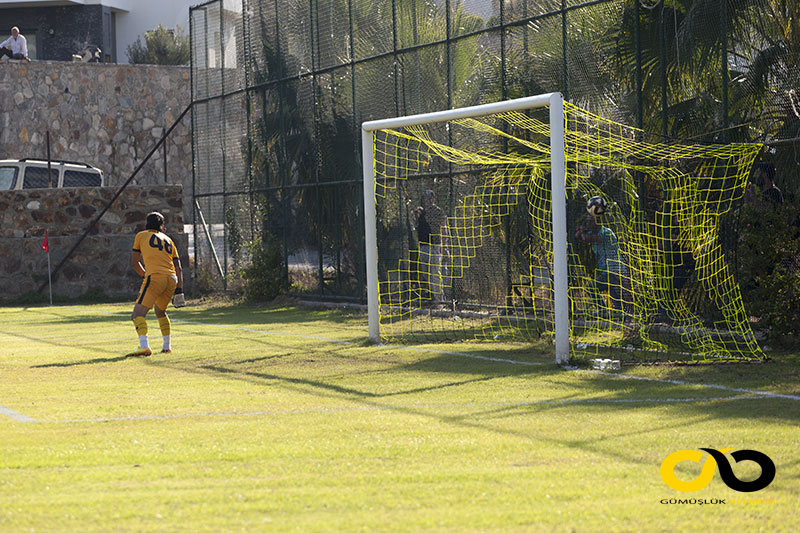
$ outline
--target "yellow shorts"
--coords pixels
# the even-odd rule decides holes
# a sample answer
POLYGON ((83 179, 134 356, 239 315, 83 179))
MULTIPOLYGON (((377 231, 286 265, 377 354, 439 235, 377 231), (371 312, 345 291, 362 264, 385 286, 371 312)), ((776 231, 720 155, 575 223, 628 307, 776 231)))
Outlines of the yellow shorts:
POLYGON ((149 309, 153 308, 154 303, 160 310, 166 310, 171 300, 177 285, 177 279, 167 275, 149 275, 144 278, 141 286, 137 303, 143 305, 149 309))

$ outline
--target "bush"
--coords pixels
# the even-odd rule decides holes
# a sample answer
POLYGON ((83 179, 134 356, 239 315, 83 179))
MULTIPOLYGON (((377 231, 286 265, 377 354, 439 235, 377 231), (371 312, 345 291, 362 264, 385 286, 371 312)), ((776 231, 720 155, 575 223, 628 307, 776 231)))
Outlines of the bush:
POLYGON ((737 268, 745 306, 749 313, 759 319, 757 328, 766 330, 769 340, 781 343, 793 339, 793 334, 800 330, 800 228, 797 224, 798 218, 798 208, 785 204, 777 209, 763 206, 749 206, 742 208, 739 214, 739 244, 737 252, 737 268))
POLYGON ((154 29, 145 32, 144 36, 145 44, 141 43, 141 37, 137 37, 136 41, 126 48, 129 61, 133 64, 179 65, 188 65, 191 58, 189 38, 178 25, 174 31, 160 25, 154 29))
POLYGON ((249 302, 267 302, 272 300, 280 294, 284 286, 284 277, 285 271, 283 259, 279 248, 271 238, 265 238, 265 242, 254 241, 245 245, 251 255, 251 264, 241 270, 241 277, 244 282, 244 299, 249 302))
POLYGON ((211 265, 207 265, 207 268, 199 269, 195 270, 192 290, 193 288, 193 296, 205 296, 217 293, 223 288, 218 274, 215 276, 211 271, 211 265))
POLYGON ((794 337, 800 330, 800 286, 800 270, 793 268, 788 268, 784 265, 778 265, 771 274, 758 279, 759 285, 754 291, 754 302, 752 306, 761 318, 759 325, 763 325, 768 328, 768 335, 770 340, 781 344, 793 343, 798 340, 794 337))

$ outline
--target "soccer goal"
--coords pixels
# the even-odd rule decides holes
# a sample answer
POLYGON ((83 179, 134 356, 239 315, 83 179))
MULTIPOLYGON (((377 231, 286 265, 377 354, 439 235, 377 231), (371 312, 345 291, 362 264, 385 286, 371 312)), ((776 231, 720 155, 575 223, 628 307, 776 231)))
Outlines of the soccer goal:
POLYGON ((527 340, 544 337, 553 339, 556 362, 563 365, 572 357, 610 357, 628 362, 692 361, 756 361, 764 358, 746 312, 729 261, 728 229, 760 144, 705 145, 666 143, 638 130, 587 112, 566 102, 558 92, 530 97, 426 114, 367 122, 362 125, 369 334, 371 341, 424 342, 466 340, 527 340))

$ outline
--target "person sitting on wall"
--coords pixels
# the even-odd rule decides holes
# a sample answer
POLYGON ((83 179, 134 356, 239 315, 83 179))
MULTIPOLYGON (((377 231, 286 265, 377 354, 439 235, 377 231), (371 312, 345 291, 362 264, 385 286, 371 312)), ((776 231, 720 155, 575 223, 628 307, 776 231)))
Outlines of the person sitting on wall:
POLYGON ((23 60, 30 62, 30 58, 28 57, 27 42, 25 37, 20 34, 18 27, 14 26, 11 30, 11 37, 0 43, 0 58, 5 56, 12 59, 23 60))

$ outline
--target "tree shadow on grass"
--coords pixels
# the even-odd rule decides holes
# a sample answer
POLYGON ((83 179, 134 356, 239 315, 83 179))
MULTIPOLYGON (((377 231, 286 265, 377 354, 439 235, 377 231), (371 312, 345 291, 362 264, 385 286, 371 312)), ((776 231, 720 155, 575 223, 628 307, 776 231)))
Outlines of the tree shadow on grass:
POLYGON ((45 307, 41 308, 36 308, 36 319, 34 323, 36 327, 42 327, 52 325, 86 324, 101 323, 119 323, 122 321, 130 321, 130 311, 127 312, 123 315, 118 313, 104 312, 89 312, 92 314, 58 313, 58 309, 66 310, 66 308, 52 307, 45 307))
MULTIPOLYGON (((521 429, 512 423, 499 423, 502 419, 533 416, 544 416, 546 411, 554 407, 550 405, 514 405, 486 408, 486 404, 501 404, 503 399, 477 399, 475 403, 444 404, 439 408, 428 403, 421 405, 401 405, 383 400, 398 396, 438 391, 470 384, 487 382, 501 377, 501 373, 491 376, 452 380, 432 386, 410 388, 400 391, 382 393, 328 382, 323 379, 279 375, 265 372, 244 371, 226 366, 204 365, 190 368, 173 366, 169 361, 151 361, 147 363, 192 373, 207 374, 267 386, 276 386, 305 394, 357 404, 363 409, 383 410, 415 416, 466 429, 484 431, 530 441, 544 441, 583 451, 588 451, 614 457, 621 462, 645 463, 645 459, 632 457, 624 447, 617 450, 609 450, 603 443, 638 434, 646 434, 656 430, 665 431, 691 427, 698 423, 695 418, 632 431, 623 427, 609 427, 600 435, 586 438, 584 431, 577 437, 543 434, 537 431, 521 429), (446 413, 454 408, 468 408, 468 413, 446 413)), ((562 371, 554 367, 537 367, 525 369, 532 379, 558 375, 562 371)), ((559 399, 567 401, 579 399, 581 393, 572 393, 559 399)), ((452 362, 431 362, 431 368, 452 365, 452 362)), ((620 411, 632 411, 638 407, 624 406, 616 412, 624 417, 620 411)), ((451 355, 433 358, 451 359, 451 355)), ((420 372, 425 366, 415 365, 420 372)), ((516 370, 508 375, 519 375, 516 370)))
MULTIPOLYGON (((310 363, 316 371, 324 370, 314 360, 330 361, 338 357, 346 364, 345 358, 360 360, 381 348, 377 347, 355 354, 340 354, 339 350, 363 350, 352 345, 326 349, 309 360, 296 361, 298 366, 292 366, 291 352, 282 355, 284 366, 269 372, 251 365, 275 362, 274 356, 269 356, 196 365, 176 365, 168 361, 151 361, 188 372, 208 373, 229 379, 244 380, 254 384, 287 386, 299 392, 347 399, 374 400, 455 388, 507 377, 530 378, 532 391, 541 380, 551 381, 561 387, 566 381, 574 393, 569 397, 539 402, 535 401, 500 407, 493 411, 472 415, 497 419, 534 414, 572 404, 581 404, 584 408, 613 411, 650 409, 668 404, 679 405, 687 417, 720 419, 775 418, 796 422, 800 420, 800 410, 789 408, 799 402, 790 398, 775 404, 780 398, 747 399, 752 395, 734 385, 716 386, 703 379, 703 369, 695 368, 694 384, 685 379, 679 382, 667 376, 638 376, 636 369, 628 369, 634 379, 628 379, 623 375, 575 371, 576 375, 583 373, 586 379, 570 379, 565 371, 553 363, 549 355, 538 357, 531 354, 530 346, 522 345, 499 352, 488 346, 475 350, 473 345, 462 352, 440 350, 435 347, 398 347, 429 353, 418 360, 398 363, 374 369, 342 370, 341 365, 336 365, 336 373, 318 377, 298 376, 304 365, 310 363), (376 387, 371 388, 369 374, 378 374, 397 372, 398 376, 409 372, 425 376, 422 382, 434 375, 442 376, 438 383, 400 388, 407 379, 387 384, 385 380, 372 382, 376 387), (341 380, 352 378, 356 374, 363 377, 358 386, 342 384, 341 380), (465 378, 466 373, 474 376, 465 378)), ((391 353, 388 359, 371 357, 366 360, 371 364, 387 363, 396 355, 391 353)))
MULTIPOLYGON (((177 320, 192 321, 225 325, 299 325, 305 323, 322 321, 338 325, 347 324, 352 325, 359 320, 366 320, 366 312, 344 308, 340 309, 316 309, 283 305, 279 306, 249 306, 238 304, 230 304, 207 307, 195 307, 189 306, 178 309, 171 306, 167 309, 168 315, 177 320)), ((116 322, 129 319, 132 306, 119 311, 96 310, 89 304, 77 305, 29 307, 23 309, 37 314, 36 324, 45 323, 76 324, 103 322, 116 322), (43 320, 46 315, 53 316, 51 321, 43 320), (58 310, 70 312, 59 313, 58 310)), ((153 317, 151 311, 147 317, 153 317)))
POLYGON ((280 325, 297 325, 305 323, 322 321, 334 324, 340 324, 352 325, 357 320, 366 320, 366 312, 344 308, 340 309, 317 309, 289 306, 263 306, 226 305, 215 307, 201 308, 185 307, 175 312, 175 317, 186 321, 213 322, 219 324, 230 324, 245 325, 252 324, 267 325, 271 324, 280 325))
MULTIPOLYGON (((93 358, 88 360, 57 363, 52 363, 30 366, 29 368, 67 367, 88 364, 95 364, 111 362, 117 362, 126 359, 124 356, 101 358, 93 358)), ((46 340, 39 337, 24 335, 8 332, 4 332, 4 335, 29 341, 39 344, 46 344, 60 349, 75 348, 75 344, 67 341, 58 341, 46 340)), ((118 353, 110 350, 97 348, 96 346, 91 346, 91 350, 97 352, 103 352, 111 354, 118 353)))
MULTIPOLYGON (((406 353, 403 347, 385 357, 366 357, 363 351, 355 356, 342 350, 363 350, 350 344, 313 350, 305 347, 298 347, 295 352, 240 359, 233 358, 202 364, 203 358, 187 361, 151 360, 147 363, 195 373, 203 373, 265 385, 280 384, 304 393, 322 394, 328 397, 385 398, 416 394, 490 381, 499 378, 530 375, 534 379, 538 376, 559 374, 562 370, 554 364, 546 364, 536 361, 529 364, 513 364, 491 359, 480 352, 475 354, 450 352, 436 354, 437 349, 413 348, 429 356, 410 362, 398 362, 399 354, 406 353), (369 375, 384 376, 391 372, 404 373, 411 372, 419 375, 436 376, 437 383, 420 386, 403 387, 400 381, 379 379, 374 382, 377 386, 369 390, 369 375), (336 372, 321 377, 297 376, 307 368, 322 371, 330 368, 336 372), (342 365, 358 365, 358 360, 367 365, 378 365, 373 368, 353 368, 342 371, 342 365), (340 383, 346 379, 353 380, 357 374, 363 386, 352 386, 340 383), (283 364, 274 371, 265 371, 260 364, 272 364, 277 361, 283 364), (316 361, 324 361, 331 365, 327 367, 316 364, 316 361), (299 356, 292 360, 291 355, 299 356), (432 351, 436 355, 429 357, 432 351)), ((531 358, 530 349, 520 347, 520 353, 505 354, 510 359, 517 355, 522 355, 521 362, 531 358)), ((250 339, 261 344, 271 344, 267 349, 273 350, 281 345, 250 339)), ((373 355, 380 347, 366 351, 373 355)))
POLYGON ((32 369, 62 367, 68 367, 84 365, 108 363, 123 361, 127 359, 134 359, 132 358, 127 358, 124 354, 123 356, 104 358, 95 358, 87 360, 69 362, 44 364, 31 366, 32 369))
MULTIPOLYGON (((283 376, 259 372, 242 371, 226 367, 211 365, 203 365, 198 368, 223 375, 233 375, 248 378, 255 378, 256 382, 262 380, 300 386, 304 392, 308 392, 309 388, 321 391, 330 392, 363 398, 382 398, 433 391, 474 383, 492 380, 493 377, 476 378, 456 381, 425 387, 420 387, 384 393, 368 391, 312 379, 283 376)), ((253 382, 252 379, 247 379, 247 381, 253 382)))
MULTIPOLYGON (((185 371, 243 380, 258 384, 281 384, 302 392, 380 404, 380 399, 438 390, 445 390, 504 377, 529 377, 534 388, 537 380, 552 379, 564 382, 564 371, 552 364, 552 355, 535 355, 543 352, 526 343, 514 346, 481 345, 407 346, 387 346, 385 350, 408 349, 431 354, 415 361, 397 364, 379 372, 413 372, 425 376, 442 375, 438 383, 392 390, 370 390, 368 385, 355 387, 340 383, 349 376, 337 367, 337 377, 283 376, 244 365, 268 364, 282 358, 291 364, 291 356, 297 353, 323 351, 318 357, 346 357, 333 350, 308 346, 287 348, 286 344, 251 335, 232 335, 233 328, 219 332, 206 330, 192 334, 223 338, 235 337, 253 344, 253 349, 246 349, 247 358, 211 362, 201 354, 189 359, 144 359, 148 363, 185 371), (519 364, 508 364, 505 360, 516 360, 519 364), (543 363, 537 367, 524 363, 543 363), (260 352, 270 355, 252 357, 260 352)), ((625 368, 618 375, 630 375, 631 379, 587 373, 588 379, 569 379, 569 387, 579 391, 569 401, 598 397, 607 403, 590 404, 592 410, 612 409, 616 412, 654 408, 654 402, 648 403, 644 397, 686 399, 680 406, 687 416, 740 421, 751 419, 774 419, 798 422, 800 414, 793 399, 736 400, 710 401, 709 398, 747 394, 736 389, 770 390, 796 395, 800 358, 797 354, 787 354, 766 365, 651 369, 625 368), (727 390, 716 387, 715 383, 723 384, 727 390)), ((353 324, 355 320, 362 320, 334 310, 317 311, 293 308, 246 308, 238 307, 219 307, 209 315, 207 310, 174 313, 180 319, 196 317, 201 321, 225 325, 284 323, 289 324, 313 321, 353 324)), ((503 407, 494 412, 472 414, 492 420, 537 414, 558 406, 558 402, 503 407)), ((31 368, 48 368, 119 362, 126 357, 93 357, 87 360, 38 365, 31 368)), ((93 314, 92 316, 62 317, 61 321, 104 322, 119 321, 119 314, 93 314)), ((371 357, 378 362, 381 346, 356 353, 355 358, 371 357)), ((18 335, 22 338, 59 347, 67 344, 18 335)), ((352 343, 340 342, 338 349, 362 349, 352 343)), ((309 337, 285 333, 290 337, 309 337)))

